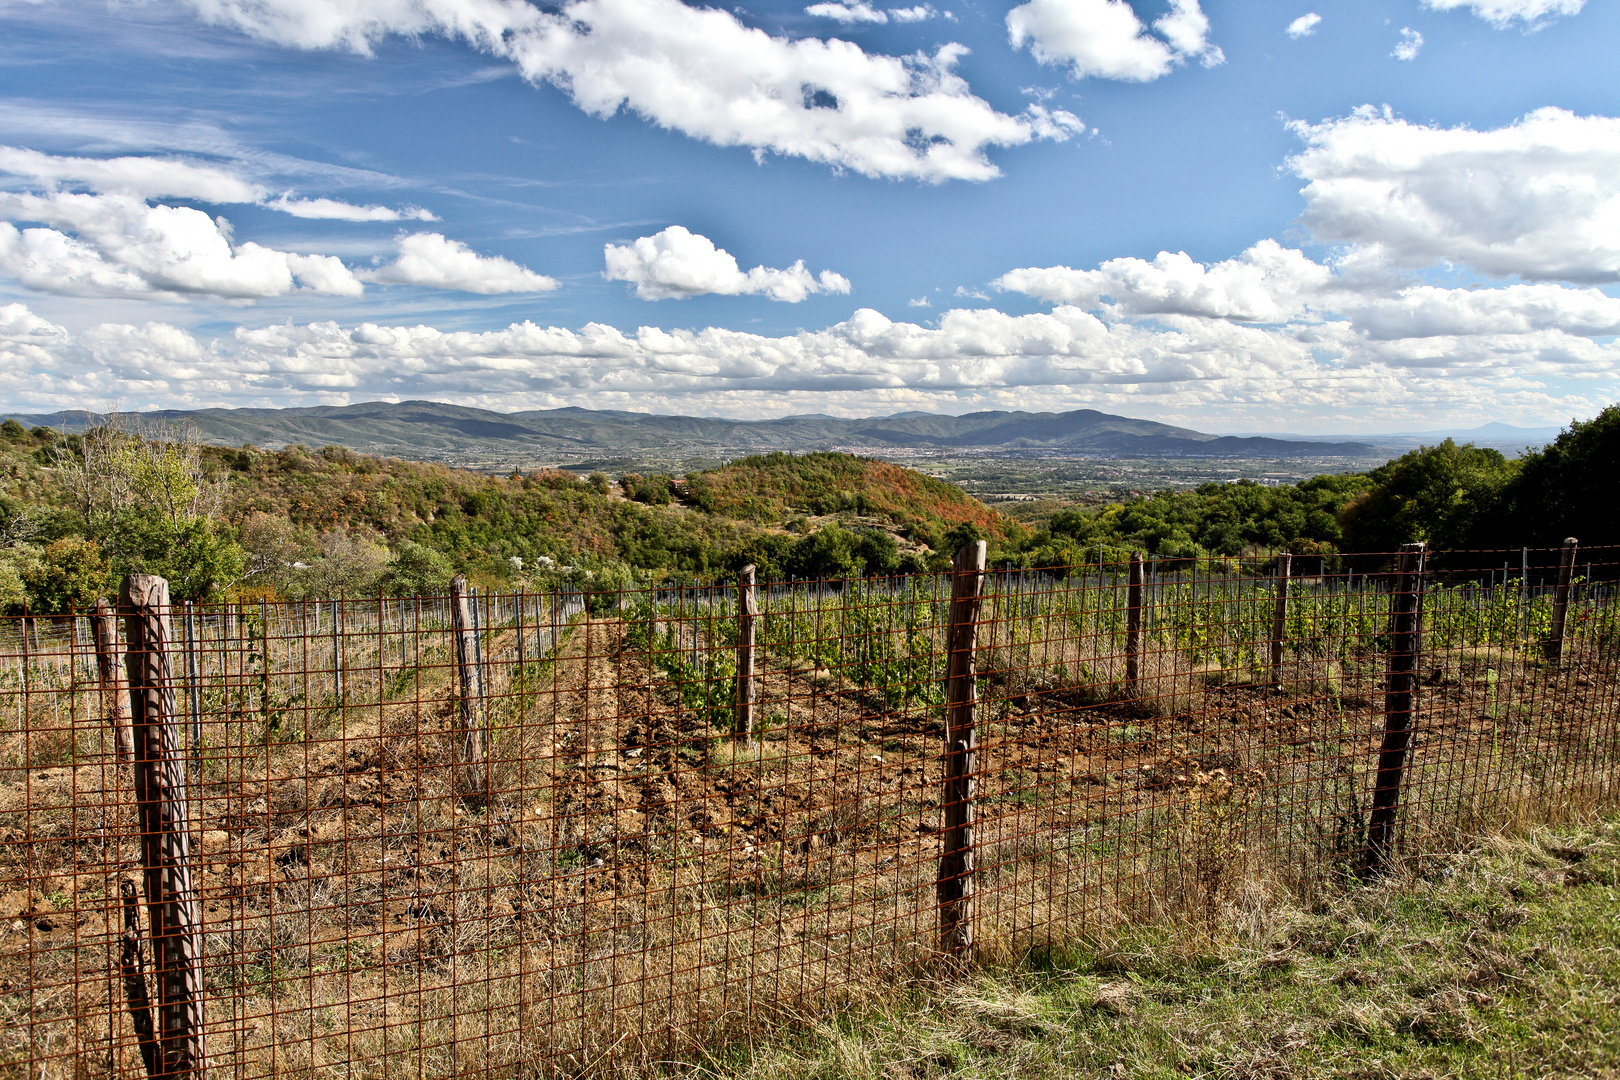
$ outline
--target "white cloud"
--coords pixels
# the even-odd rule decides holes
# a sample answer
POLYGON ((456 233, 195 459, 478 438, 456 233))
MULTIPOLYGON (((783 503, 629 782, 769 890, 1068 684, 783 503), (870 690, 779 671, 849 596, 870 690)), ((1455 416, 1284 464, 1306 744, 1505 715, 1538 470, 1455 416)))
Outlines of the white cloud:
POLYGON ((1125 0, 1030 0, 1008 12, 1005 20, 1014 49, 1029 44, 1033 56, 1043 64, 1069 65, 1075 78, 1095 77, 1144 82, 1161 78, 1187 58, 1199 58, 1207 67, 1223 62, 1224 54, 1208 41, 1209 23, 1197 0, 1170 0, 1170 10, 1152 24, 1162 37, 1154 37, 1125 0))
POLYGON ((361 206, 327 198, 304 199, 284 195, 263 204, 266 208, 283 212, 298 218, 340 220, 358 222, 391 222, 403 220, 436 221, 437 217, 427 210, 416 207, 408 207, 402 210, 375 205, 361 206))
POLYGON ((363 272, 361 276, 367 280, 392 284, 406 284, 487 294, 551 291, 558 287, 556 281, 502 257, 479 255, 464 244, 435 233, 418 233, 400 238, 398 258, 376 270, 363 272))
POLYGON ((896 23, 912 23, 926 21, 935 17, 939 13, 929 4, 926 3, 910 7, 888 9, 888 14, 896 23))
POLYGON ((671 226, 652 236, 642 237, 627 245, 605 244, 606 278, 633 283, 637 297, 653 300, 713 294, 729 295, 758 294, 777 301, 800 302, 813 293, 849 293, 850 281, 833 271, 822 271, 819 277, 809 273, 801 259, 785 270, 757 266, 744 274, 732 254, 716 247, 710 239, 679 226, 671 226))
POLYGON ((1577 15, 1582 9, 1586 0, 1424 0, 1424 6, 1437 10, 1452 10, 1465 7, 1500 30, 1516 22, 1534 29, 1552 17, 1577 15))
POLYGON ((888 22, 888 15, 860 0, 852 4, 831 2, 815 4, 804 9, 807 14, 818 17, 829 18, 844 24, 871 23, 880 24, 888 22))
POLYGON ((63 183, 85 186, 96 192, 132 195, 143 200, 163 197, 196 199, 208 203, 256 203, 268 197, 266 189, 224 168, 171 158, 127 156, 108 158, 94 158, 50 155, 24 148, 0 146, 0 172, 27 178, 50 188, 63 183))
MULTIPOLYGON (((972 93, 953 68, 966 49, 954 44, 906 57, 867 54, 851 42, 778 38, 746 26, 728 11, 690 6, 678 0, 572 0, 554 13, 514 0, 363 0, 341 5, 294 0, 190 0, 205 19, 234 26, 265 39, 302 48, 346 47, 363 53, 384 34, 444 33, 514 62, 529 81, 555 84, 589 115, 606 118, 625 107, 656 124, 720 146, 744 146, 845 168, 867 175, 937 181, 992 178, 1000 172, 985 156, 989 147, 1021 145, 1037 138, 1061 139, 1085 130, 1069 113, 1015 116, 1000 113, 972 93)), ((1176 0, 1178 10, 1197 7, 1195 0, 1176 0)))
POLYGON ((1312 12, 1301 16, 1290 22, 1286 29, 1286 33, 1293 38, 1297 39, 1314 34, 1317 25, 1322 21, 1322 17, 1316 13, 1312 12))
POLYGON ((271 200, 269 190, 229 168, 173 158, 136 156, 97 158, 52 155, 26 148, 0 146, 0 173, 32 180, 35 185, 54 190, 62 185, 86 188, 93 193, 129 195, 139 199, 184 198, 217 204, 256 204, 297 217, 359 221, 438 220, 428 211, 414 206, 401 210, 378 206, 360 206, 328 198, 301 199, 285 194, 271 200))
POLYGON ((1105 308, 1120 317, 1139 318, 1169 313, 1244 322, 1279 323, 1303 314, 1307 300, 1327 289, 1334 282, 1331 270, 1312 261, 1297 250, 1286 249, 1271 239, 1252 247, 1237 258, 1206 267, 1183 253, 1162 252, 1151 262, 1136 258, 1119 258, 1102 263, 1096 270, 1076 270, 1066 266, 1011 270, 993 283, 996 288, 1024 293, 1046 302, 1074 304, 1089 309, 1105 308))
POLYGON ((233 247, 222 223, 193 208, 149 205, 132 196, 59 193, 44 195, 0 193, 0 272, 35 290, 79 296, 129 296, 168 299, 201 294, 236 300, 284 295, 295 288, 354 297, 362 292, 361 284, 336 258, 279 251, 248 242, 233 247), (14 221, 37 223, 43 227, 16 229, 14 221))
POLYGON ((1414 61, 1424 43, 1423 35, 1419 32, 1404 26, 1400 32, 1400 39, 1392 51, 1389 57, 1402 61, 1414 61))
POLYGON ((1543 108, 1512 124, 1485 131, 1414 124, 1365 106, 1350 116, 1317 124, 1295 123, 1292 130, 1306 141, 1305 151, 1289 159, 1289 168, 1306 181, 1304 223, 1320 241, 1352 244, 1357 258, 1368 264, 1421 268, 1444 262, 1463 264, 1484 275, 1593 283, 1620 281, 1620 119, 1543 108))
POLYGON ((912 299, 907 301, 908 307, 923 308, 930 308, 932 305, 930 299, 926 296, 912 299))

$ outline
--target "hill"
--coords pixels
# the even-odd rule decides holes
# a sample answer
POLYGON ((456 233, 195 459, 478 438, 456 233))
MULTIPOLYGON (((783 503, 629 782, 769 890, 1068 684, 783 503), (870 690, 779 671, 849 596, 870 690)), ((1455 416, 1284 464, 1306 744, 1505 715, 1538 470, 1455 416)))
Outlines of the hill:
MULTIPOLYGON (((1370 455, 1375 447, 1356 441, 1324 442, 1263 437, 1216 436, 1187 429, 1090 410, 1050 413, 989 411, 957 416, 911 413, 872 418, 798 416, 756 421, 589 410, 576 408, 506 413, 426 401, 278 409, 211 409, 144 414, 161 422, 192 421, 206 442, 228 446, 252 445, 273 449, 296 445, 339 445, 362 452, 442 459, 497 454, 516 460, 576 460, 584 456, 636 452, 715 453, 870 448, 1042 450, 1111 457, 1305 457, 1370 455)), ((102 416, 81 411, 13 416, 26 427, 43 425, 75 432, 102 421, 102 416)))

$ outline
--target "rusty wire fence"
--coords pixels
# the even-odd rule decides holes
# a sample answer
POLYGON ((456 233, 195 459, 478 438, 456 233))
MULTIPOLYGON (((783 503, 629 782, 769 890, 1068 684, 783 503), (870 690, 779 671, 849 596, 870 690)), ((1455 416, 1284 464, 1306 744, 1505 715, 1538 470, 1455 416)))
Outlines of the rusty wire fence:
POLYGON ((1127 921, 1175 919, 1212 933, 1281 899, 1347 887, 1382 857, 1418 857, 1492 823, 1562 807, 1593 810, 1617 795, 1617 550, 1412 553, 1366 567, 1271 557, 612 592, 168 608, 168 796, 176 800, 165 826, 145 816, 140 698, 99 668, 93 618, 18 619, 0 625, 0 1071, 33 1078, 160 1075, 142 1054, 175 1033, 162 924, 142 838, 156 827, 178 829, 168 873, 191 893, 196 1056, 216 1076, 517 1077, 655 1072, 768 1028, 829 1014, 906 985, 948 961, 1014 959, 1127 921), (120 761, 115 728, 121 695, 137 700, 134 762, 120 761), (158 1021, 149 1039, 132 1004, 143 990, 158 1021))

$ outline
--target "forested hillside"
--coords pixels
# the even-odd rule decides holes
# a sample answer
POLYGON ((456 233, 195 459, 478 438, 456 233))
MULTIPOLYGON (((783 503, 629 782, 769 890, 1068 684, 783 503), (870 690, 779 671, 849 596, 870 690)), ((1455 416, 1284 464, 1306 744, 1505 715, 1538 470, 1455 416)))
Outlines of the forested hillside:
POLYGON ((228 449, 204 445, 186 428, 105 428, 82 434, 0 424, 0 610, 61 611, 108 594, 119 574, 144 569, 169 577, 177 597, 374 595, 439 591, 457 571, 495 587, 612 589, 634 579, 718 577, 753 562, 764 576, 826 577, 939 568, 965 539, 985 538, 997 563, 1053 568, 1119 558, 1130 549, 1169 559, 1289 550, 1301 555, 1382 552, 1417 539, 1448 549, 1554 545, 1573 535, 1592 546, 1620 538, 1620 407, 1588 422, 1574 424, 1548 447, 1519 459, 1451 441, 1413 451, 1365 474, 1322 475, 1297 484, 1216 483, 1098 506, 1070 506, 1030 529, 942 481, 890 463, 837 453, 767 454, 683 477, 537 471, 500 476, 356 453, 342 448, 228 449))

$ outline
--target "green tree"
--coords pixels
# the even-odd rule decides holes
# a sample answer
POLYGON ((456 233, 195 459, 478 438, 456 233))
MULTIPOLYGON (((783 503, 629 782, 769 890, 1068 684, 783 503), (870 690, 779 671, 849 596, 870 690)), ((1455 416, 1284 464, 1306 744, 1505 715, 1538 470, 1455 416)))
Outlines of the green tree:
POLYGON ((1424 541, 1444 550, 1472 546, 1494 530, 1501 511, 1503 490, 1518 470, 1499 451, 1446 440, 1437 446, 1416 449, 1368 473, 1369 490, 1343 507, 1338 516, 1348 550, 1387 553, 1403 544, 1424 541))
POLYGON ((67 613, 70 609, 87 610, 99 599, 109 596, 112 584, 109 565, 98 543, 79 537, 65 537, 45 545, 38 560, 22 571, 21 578, 26 590, 30 610, 37 614, 55 615, 67 613))
POLYGON ((1525 456, 1520 469, 1505 492, 1506 516, 1513 531, 1513 542, 1553 547, 1572 535, 1587 544, 1613 543, 1620 534, 1620 406, 1610 406, 1589 422, 1574 421, 1552 444, 1525 456))
POLYGON ((403 596, 447 593, 455 571, 450 559, 437 550, 409 540, 403 540, 397 545, 383 580, 383 588, 389 595, 403 596))
POLYGON ((175 525, 159 516, 130 515, 121 523, 121 550, 112 561, 116 573, 143 572, 161 576, 169 582, 172 599, 197 601, 211 599, 241 579, 245 568, 245 556, 241 548, 214 523, 202 517, 186 518, 175 525))

